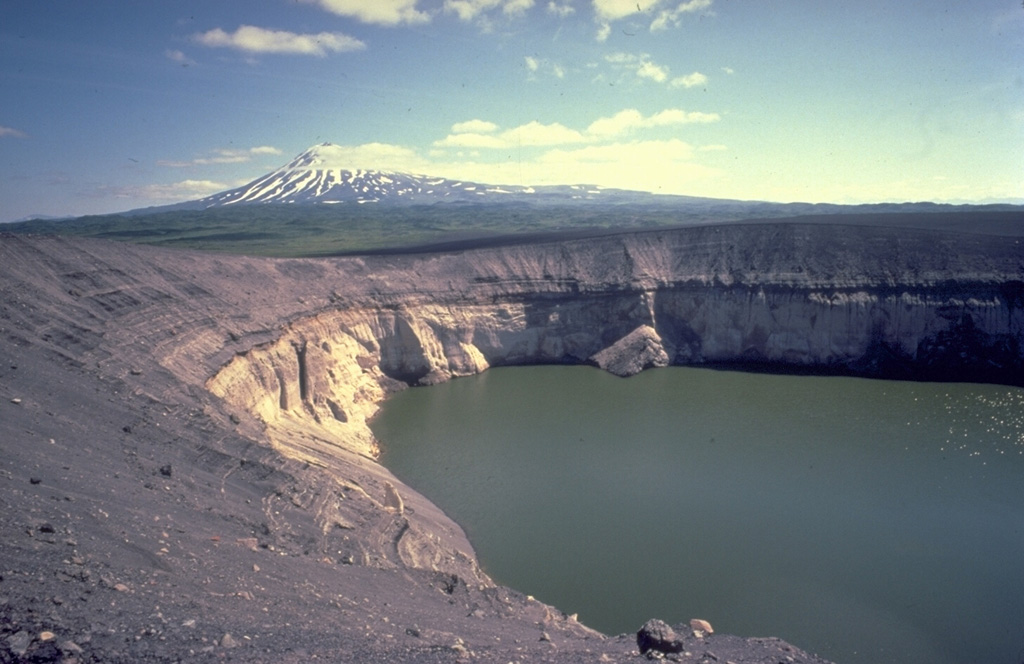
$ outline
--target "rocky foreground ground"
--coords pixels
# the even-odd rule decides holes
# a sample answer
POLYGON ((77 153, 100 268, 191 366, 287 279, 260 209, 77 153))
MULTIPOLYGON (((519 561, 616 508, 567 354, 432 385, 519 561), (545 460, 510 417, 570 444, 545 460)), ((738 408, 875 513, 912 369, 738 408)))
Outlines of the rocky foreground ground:
MULTIPOLYGON (((624 662, 650 658, 700 662, 768 663, 825 661, 775 638, 740 638, 680 625, 655 648, 635 634, 597 634, 578 619, 488 579, 460 528, 376 463, 364 423, 389 390, 478 371, 499 360, 529 362, 531 352, 599 364, 599 354, 625 374, 659 362, 678 361, 682 347, 643 314, 646 301, 684 261, 637 264, 652 253, 616 240, 542 250, 500 249, 475 266, 464 257, 277 261, 185 253, 97 241, 0 236, 0 662, 624 662), (581 315, 581 292, 613 320, 607 332, 585 337, 566 320, 581 315)), ((977 272, 994 287, 1019 261, 1019 253, 986 258, 977 272)), ((739 272, 705 274, 712 285, 739 272)), ((770 353, 773 344, 762 329, 759 348, 770 353)), ((992 318, 987 299, 974 308, 992 318)))

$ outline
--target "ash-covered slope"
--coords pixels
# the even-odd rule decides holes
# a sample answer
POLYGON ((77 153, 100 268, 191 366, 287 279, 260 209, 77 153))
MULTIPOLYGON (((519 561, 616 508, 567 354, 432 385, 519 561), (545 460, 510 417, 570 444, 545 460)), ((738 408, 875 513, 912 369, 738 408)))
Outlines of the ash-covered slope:
MULTIPOLYGON (((506 364, 589 362, 623 375, 663 364, 740 364, 768 369, 1018 382, 1024 368, 1024 248, 1013 238, 861 227, 783 224, 694 228, 430 255, 278 260, 198 254, 95 240, 0 236, 0 527, 0 661, 164 661, 519 661, 600 662, 639 658, 634 638, 600 636, 573 618, 493 583, 479 568, 459 526, 374 461, 375 442, 365 423, 389 392, 506 364)), ((688 639, 686 650, 736 662, 823 661, 774 640, 714 636, 688 639)))

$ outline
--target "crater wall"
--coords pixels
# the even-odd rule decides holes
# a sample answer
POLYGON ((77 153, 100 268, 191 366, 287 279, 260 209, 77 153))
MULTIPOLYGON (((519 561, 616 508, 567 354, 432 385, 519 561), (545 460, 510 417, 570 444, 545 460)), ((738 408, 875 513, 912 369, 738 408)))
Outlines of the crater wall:
POLYGON ((370 279, 331 306, 291 321, 279 337, 237 354, 206 383, 214 393, 261 417, 273 430, 307 426, 368 456, 375 454, 375 443, 365 423, 389 391, 480 372, 491 366, 545 363, 589 363, 626 377, 649 367, 672 365, 732 366, 772 371, 844 374, 888 378, 1021 383, 1024 365, 1024 252, 1014 239, 873 229, 790 225, 713 228, 638 234, 550 245, 530 245, 435 256, 360 260, 370 279))
MULTIPOLYGON (((487 583, 461 530, 430 503, 374 462, 378 446, 366 424, 390 392, 484 371, 490 366, 544 363, 589 363, 625 377, 652 366, 693 365, 915 379, 1024 383, 1024 248, 1016 237, 861 226, 777 223, 686 228, 436 254, 277 260, 178 252, 102 241, 4 237, 0 239, 4 338, 12 344, 29 344, 77 366, 90 367, 156 399, 205 399, 206 413, 226 428, 273 447, 284 457, 332 477, 317 493, 295 492, 292 502, 313 516, 320 552, 341 552, 354 563, 442 570, 487 583)), ((280 497, 268 499, 267 518, 283 530, 292 526, 272 519, 280 497)))

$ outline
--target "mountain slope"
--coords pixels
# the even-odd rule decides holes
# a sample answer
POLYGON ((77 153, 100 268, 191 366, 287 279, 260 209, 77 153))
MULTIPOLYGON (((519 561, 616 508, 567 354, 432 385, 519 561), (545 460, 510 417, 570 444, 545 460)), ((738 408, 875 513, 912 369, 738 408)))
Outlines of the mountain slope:
POLYGON ((483 202, 490 203, 599 200, 638 196, 649 198, 650 194, 582 185, 537 187, 482 184, 439 177, 389 171, 346 168, 341 148, 328 142, 310 148, 285 165, 241 187, 216 194, 196 202, 195 207, 212 207, 239 204, 278 203, 304 204, 379 203, 392 205, 483 202))

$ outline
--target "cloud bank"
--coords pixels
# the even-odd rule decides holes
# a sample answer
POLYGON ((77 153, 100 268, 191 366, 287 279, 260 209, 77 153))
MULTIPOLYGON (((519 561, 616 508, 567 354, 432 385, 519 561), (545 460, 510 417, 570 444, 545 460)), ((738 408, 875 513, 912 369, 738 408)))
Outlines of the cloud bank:
POLYGON ((259 146, 247 149, 216 149, 210 152, 210 156, 200 157, 187 161, 160 160, 156 163, 161 166, 179 168, 210 165, 247 163, 257 156, 270 156, 283 154, 280 149, 270 146, 259 146))
POLYGON ((416 8, 417 0, 300 0, 308 4, 314 4, 329 12, 345 17, 352 18, 365 23, 392 26, 403 24, 418 24, 430 22, 430 15, 416 8))
POLYGON ((332 52, 346 52, 366 49, 366 44, 360 40, 338 32, 323 32, 315 34, 299 34, 287 31, 273 30, 243 24, 233 34, 218 28, 194 35, 195 41, 205 46, 229 48, 249 53, 325 56, 332 52))

